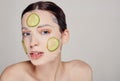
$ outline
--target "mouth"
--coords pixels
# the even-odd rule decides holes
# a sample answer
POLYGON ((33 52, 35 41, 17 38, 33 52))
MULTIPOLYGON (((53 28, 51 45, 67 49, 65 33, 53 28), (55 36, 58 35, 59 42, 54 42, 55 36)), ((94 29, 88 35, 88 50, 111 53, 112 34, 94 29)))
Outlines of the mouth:
POLYGON ((38 59, 43 56, 44 52, 34 51, 33 51, 29 53, 32 60, 33 59, 38 59))

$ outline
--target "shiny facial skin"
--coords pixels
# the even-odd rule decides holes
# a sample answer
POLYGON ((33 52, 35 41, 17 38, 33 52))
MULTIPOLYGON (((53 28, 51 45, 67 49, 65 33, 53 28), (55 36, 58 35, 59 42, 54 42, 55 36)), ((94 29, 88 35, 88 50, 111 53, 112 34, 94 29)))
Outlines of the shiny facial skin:
POLYGON ((26 21, 26 23, 28 26, 29 27, 35 27, 39 24, 40 20, 39 14, 38 16, 36 13, 33 13, 29 15, 26 21))
POLYGON ((59 26, 56 21, 55 23, 55 18, 51 13, 47 11, 37 10, 35 10, 31 12, 27 12, 27 13, 23 15, 22 22, 22 27, 23 39, 25 43, 26 49, 27 47, 27 53, 29 54, 27 54, 31 62, 35 65, 39 65, 48 63, 53 60, 60 55, 61 51, 61 50, 63 43, 62 35, 59 29, 59 26), (29 17, 31 13, 32 14, 33 13, 34 13, 38 14, 40 18, 40 22, 39 25, 33 27, 29 27, 26 22, 28 17, 29 17), (50 42, 50 38, 51 39, 56 42, 55 47, 53 47, 49 46, 50 44, 48 46, 48 42, 50 42), (47 45, 49 48, 49 51, 47 47, 47 45), (52 18, 54 17, 54 19, 52 18))
POLYGON ((58 39, 54 37, 50 37, 52 38, 48 39, 47 45, 47 49, 51 52, 54 52, 56 49, 57 51, 57 49, 59 46, 59 39, 58 39))

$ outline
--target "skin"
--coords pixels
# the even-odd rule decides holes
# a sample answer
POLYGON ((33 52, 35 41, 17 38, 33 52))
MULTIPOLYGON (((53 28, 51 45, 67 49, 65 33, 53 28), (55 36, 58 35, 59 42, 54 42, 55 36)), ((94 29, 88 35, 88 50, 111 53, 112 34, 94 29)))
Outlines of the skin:
POLYGON ((92 71, 89 65, 86 63, 80 60, 75 60, 67 62, 62 62, 61 59, 61 54, 62 46, 69 41, 69 32, 67 29, 62 33, 60 33, 59 27, 57 23, 52 19, 53 15, 50 13, 46 11, 39 10, 35 10, 31 12, 28 12, 23 16, 22 21, 22 27, 23 39, 25 41, 26 49, 27 47, 28 58, 31 60, 27 61, 21 62, 7 67, 4 71, 1 76, 0 81, 92 81, 92 71), (41 20, 38 27, 31 28, 27 26, 26 21, 27 18, 32 12, 37 13, 40 17, 41 20), (54 52, 50 52, 46 47, 47 43, 47 40, 52 37, 56 37, 55 38, 59 39, 59 46, 54 52), (29 53, 32 51, 37 51, 35 50, 44 52, 43 56, 37 59, 33 59, 31 58, 29 53), (48 33, 45 32, 48 31, 48 33))

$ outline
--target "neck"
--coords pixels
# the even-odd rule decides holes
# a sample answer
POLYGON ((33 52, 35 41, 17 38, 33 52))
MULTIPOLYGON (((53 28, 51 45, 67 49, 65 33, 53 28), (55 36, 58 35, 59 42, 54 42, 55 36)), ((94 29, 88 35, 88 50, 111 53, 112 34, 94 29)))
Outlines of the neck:
POLYGON ((35 66, 35 73, 38 79, 42 81, 55 81, 57 77, 58 79, 60 77, 63 70, 63 66, 61 60, 61 56, 59 56, 52 61, 48 63, 43 65, 35 66))

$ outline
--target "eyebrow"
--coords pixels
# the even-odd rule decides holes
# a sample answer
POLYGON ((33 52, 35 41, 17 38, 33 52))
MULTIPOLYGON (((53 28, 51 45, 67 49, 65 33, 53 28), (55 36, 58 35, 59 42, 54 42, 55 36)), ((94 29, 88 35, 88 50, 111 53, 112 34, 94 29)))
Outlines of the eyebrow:
MULTIPOLYGON (((48 26, 51 27, 55 27, 49 24, 43 24, 39 26, 36 28, 40 28, 48 26)), ((22 31, 23 29, 28 30, 28 28, 26 27, 22 27, 22 31)))
POLYGON ((23 29, 28 30, 28 29, 29 28, 25 27, 20 28, 23 30, 23 29))
POLYGON ((48 26, 51 27, 55 27, 49 24, 43 24, 37 27, 40 28, 48 26))

